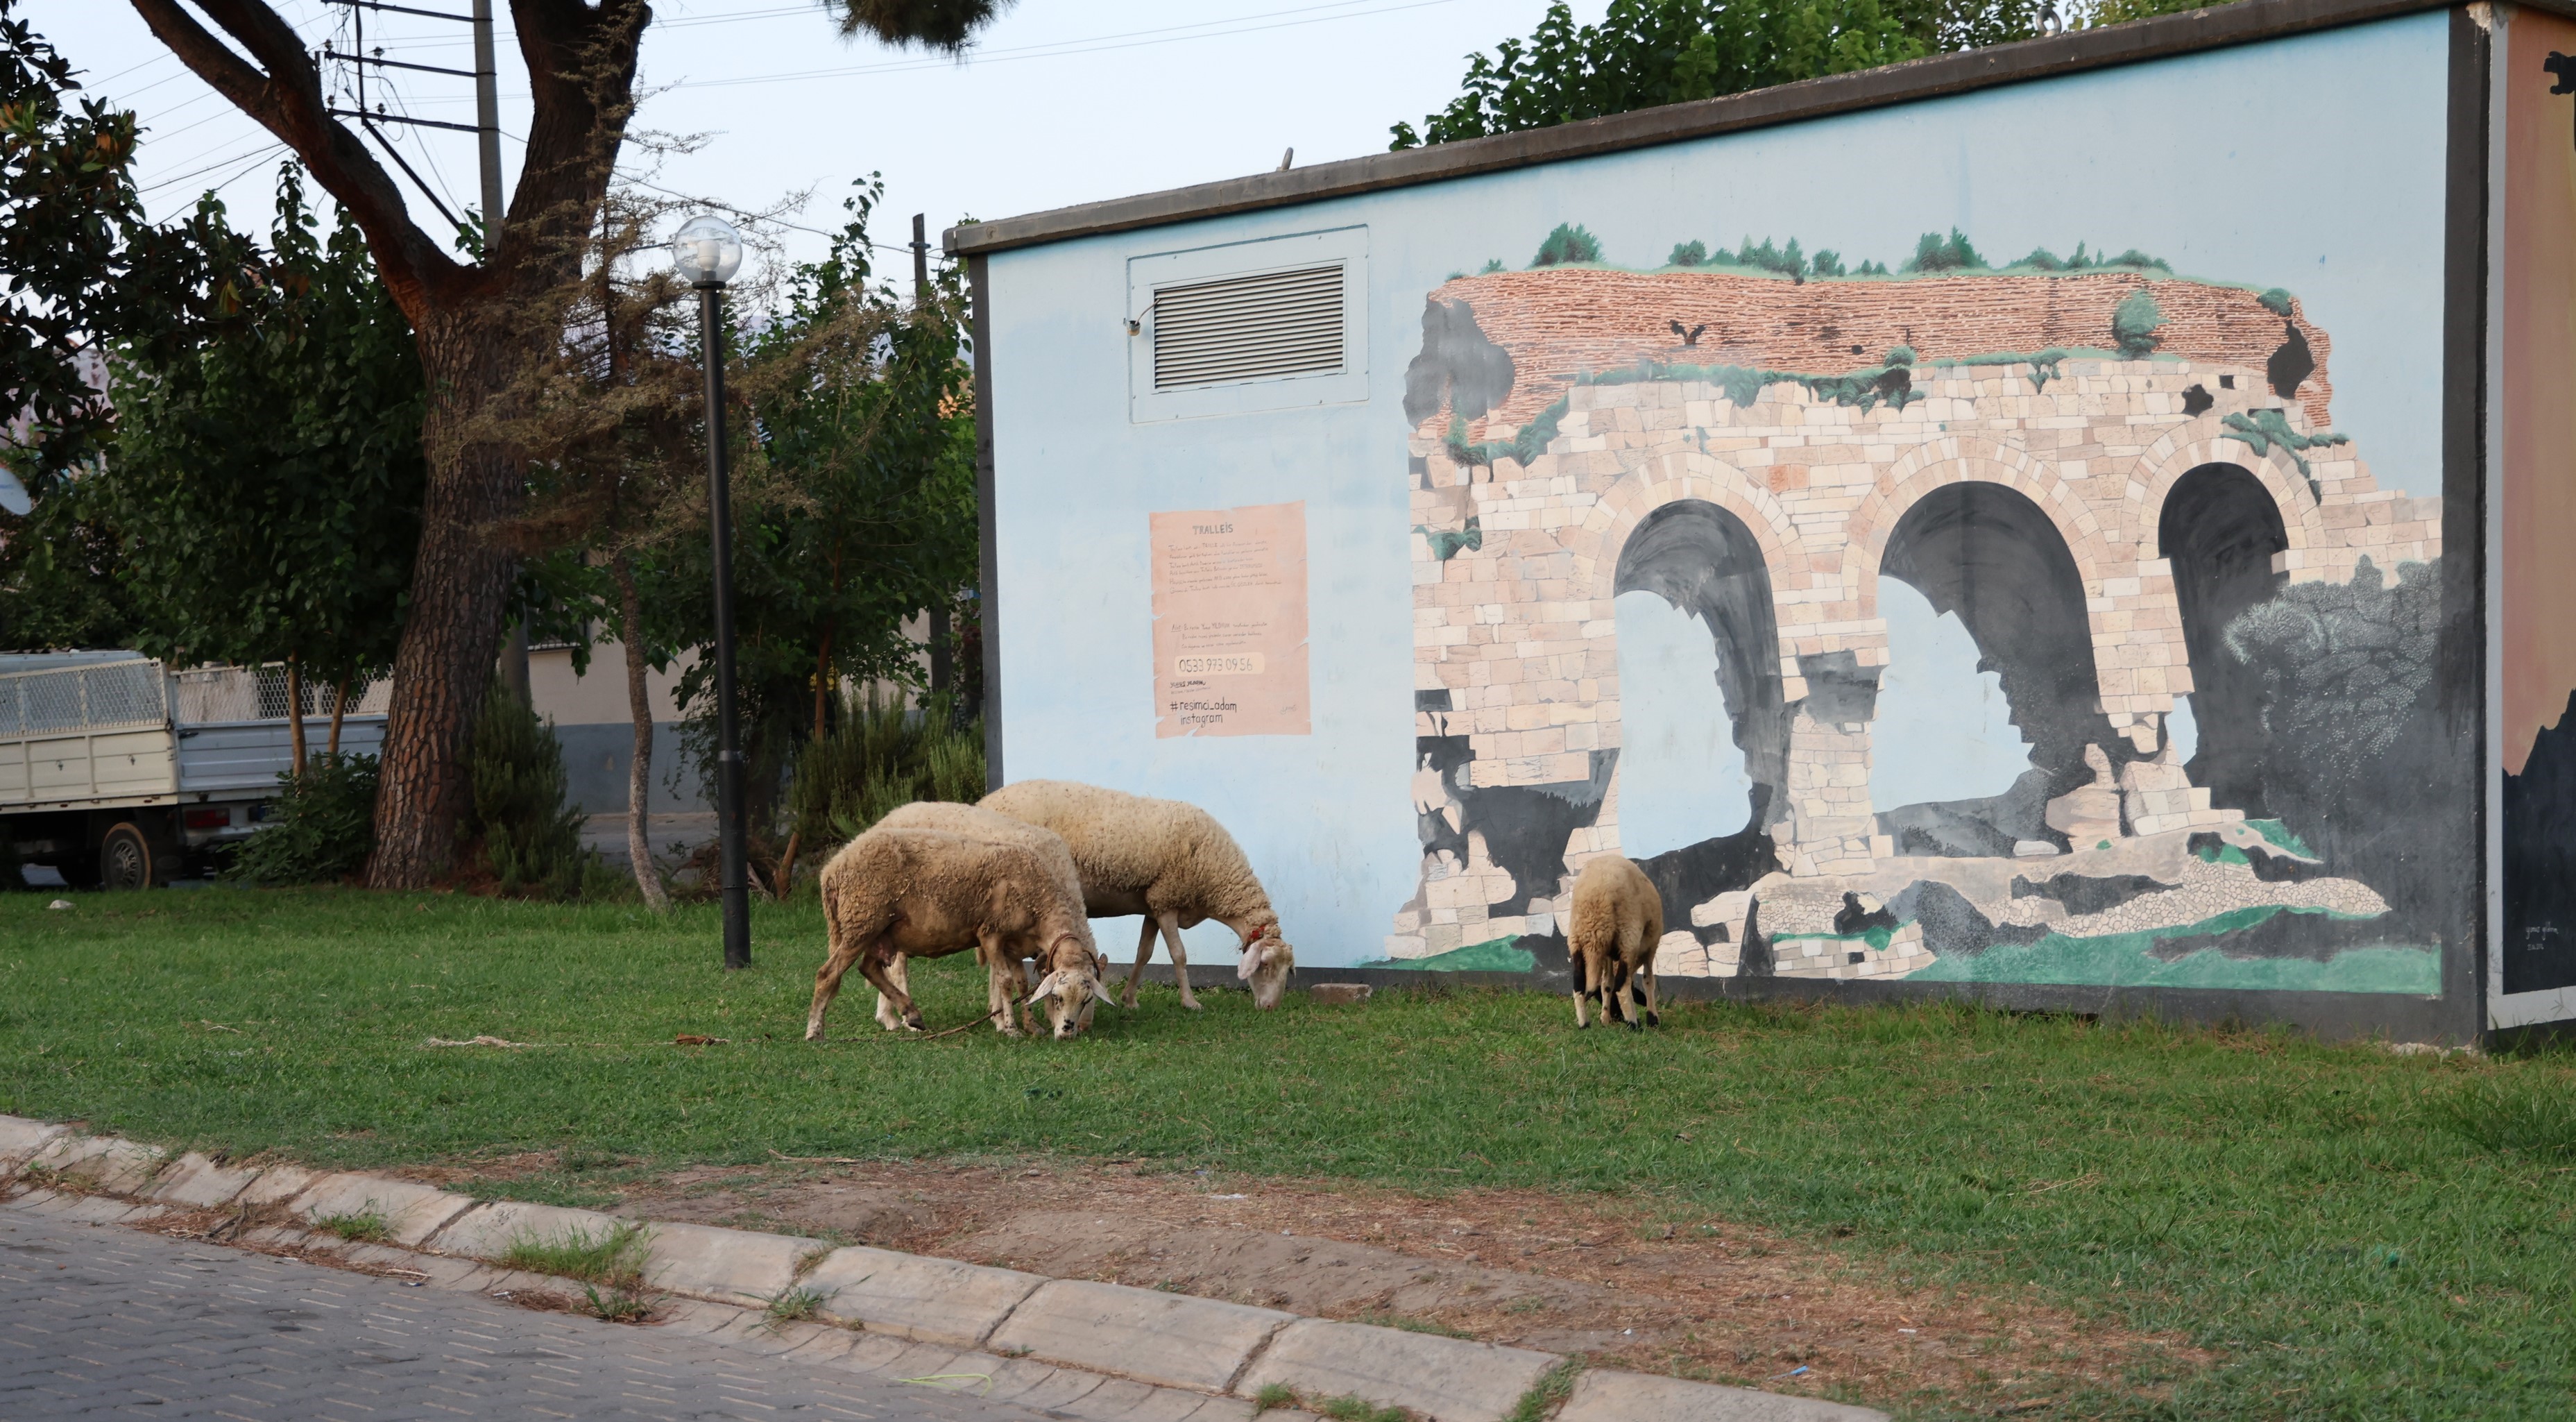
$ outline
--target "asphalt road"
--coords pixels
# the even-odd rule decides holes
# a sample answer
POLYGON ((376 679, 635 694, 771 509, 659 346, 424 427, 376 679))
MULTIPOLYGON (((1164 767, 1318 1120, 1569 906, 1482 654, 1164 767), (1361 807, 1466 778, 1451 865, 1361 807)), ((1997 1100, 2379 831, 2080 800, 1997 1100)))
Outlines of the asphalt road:
POLYGON ((398 1419, 512 1418, 769 1419, 790 1416, 932 1422, 1036 1422, 1049 1413, 771 1359, 654 1329, 525 1310, 495 1300, 108 1226, 68 1223, 14 1212, 0 1214, 0 1419, 106 1416, 224 1418, 247 1422, 393 1422, 398 1419))

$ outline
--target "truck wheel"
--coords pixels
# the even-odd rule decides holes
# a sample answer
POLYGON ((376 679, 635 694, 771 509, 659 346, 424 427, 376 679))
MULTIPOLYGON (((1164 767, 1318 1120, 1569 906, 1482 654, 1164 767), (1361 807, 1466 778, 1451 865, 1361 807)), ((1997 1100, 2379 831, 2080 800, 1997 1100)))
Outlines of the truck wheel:
POLYGON ((131 822, 120 822, 109 829, 102 839, 99 854, 99 875, 101 886, 109 890, 141 889, 165 883, 171 866, 165 854, 160 854, 141 828, 131 822))

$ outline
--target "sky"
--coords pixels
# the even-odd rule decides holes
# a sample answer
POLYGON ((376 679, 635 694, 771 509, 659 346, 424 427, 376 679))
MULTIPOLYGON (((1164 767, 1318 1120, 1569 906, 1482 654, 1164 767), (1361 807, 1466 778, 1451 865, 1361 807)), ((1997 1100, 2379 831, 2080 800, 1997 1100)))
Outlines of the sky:
MULTIPOLYGON (((778 234, 790 259, 819 257, 851 181, 882 171, 889 189, 874 238, 900 244, 916 211, 928 214, 932 236, 961 216, 1000 217, 1271 170, 1291 146, 1300 165, 1384 150, 1392 122, 1419 120, 1455 95, 1468 53, 1535 26, 1545 0, 1019 0, 962 60, 839 37, 820 0, 657 0, 641 59, 639 128, 702 141, 633 174, 676 192, 760 210, 801 192, 812 196, 778 234)), ((187 71, 120 0, 24 0, 19 12, 68 56, 94 91, 142 115, 139 179, 155 217, 177 215, 215 187, 241 228, 265 233, 281 146, 187 71)), ((470 71, 473 56, 465 24, 383 12, 366 14, 366 47, 389 60, 470 71)), ((479 201, 474 139, 468 133, 392 126, 398 149, 452 212, 479 201)), ((370 99, 417 118, 472 123, 469 78, 382 68, 369 76, 370 99)), ((351 8, 325 0, 271 0, 314 47, 351 48, 351 8)), ((528 86, 505 20, 508 0, 497 0, 504 135, 525 133, 528 86)), ((444 233, 446 223, 390 162, 424 228, 444 233)), ((466 12, 471 0, 401 0, 414 9, 466 12)), ((519 145, 505 137, 503 173, 515 179, 519 145)), ((1595 20, 1607 0, 1580 0, 1578 17, 1595 20)))

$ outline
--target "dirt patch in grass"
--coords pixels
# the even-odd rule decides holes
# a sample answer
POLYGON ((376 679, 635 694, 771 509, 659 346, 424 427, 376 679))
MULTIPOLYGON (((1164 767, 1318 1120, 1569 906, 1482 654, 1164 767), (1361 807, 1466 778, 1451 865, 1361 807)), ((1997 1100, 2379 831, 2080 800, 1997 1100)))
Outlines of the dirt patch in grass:
MULTIPOLYGON (((2029 1301, 1880 1275, 1816 1244, 1784 1239, 1656 1200, 1481 1189, 1432 1197, 1389 1189, 1052 1160, 1042 1165, 808 1164, 765 1169, 695 1168, 618 1185, 620 1216, 804 1234, 833 1243, 864 1243, 1065 1277, 1102 1280, 1587 1356, 1598 1363, 1785 1391, 1835 1394, 1887 1403, 1924 1395, 2016 1406, 2083 1393, 2161 1394, 2161 1382, 2216 1361, 2178 1342, 2029 1301)), ((470 1172, 489 1182, 498 1174, 487 1160, 470 1172)), ((541 1175, 533 1157, 508 1163, 541 1175)))

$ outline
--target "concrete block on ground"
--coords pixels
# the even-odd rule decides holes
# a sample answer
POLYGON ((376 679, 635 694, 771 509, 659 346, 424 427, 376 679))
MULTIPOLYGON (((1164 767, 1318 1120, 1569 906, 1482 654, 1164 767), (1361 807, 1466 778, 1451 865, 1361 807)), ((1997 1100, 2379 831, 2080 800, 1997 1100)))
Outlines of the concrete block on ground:
POLYGON ((142 1191, 166 1163, 166 1154, 161 1148, 115 1137, 65 1134, 52 1139, 26 1163, 30 1166, 46 1169, 100 1190, 121 1194, 133 1194, 142 1191))
POLYGON ((233 1203, 246 1207, 286 1204, 328 1174, 290 1165, 269 1165, 260 1170, 255 1179, 236 1196, 233 1203))
POLYGON ((1091 1422, 1181 1422, 1199 1409, 1204 1396, 1186 1390, 1155 1386, 1123 1379, 1110 1379, 1081 1397, 1056 1409, 1091 1422))
POLYGON ((712 1227, 678 1224, 653 1224, 645 1279, 657 1288, 738 1302, 762 1302, 789 1287, 795 1280, 799 1263, 809 1254, 828 1247, 811 1240, 712 1227))
POLYGON ((1616 1371, 1589 1371, 1581 1375, 1556 1422, 1888 1422, 1887 1414, 1871 1409, 1807 1398, 1616 1371))
POLYGON ((1044 1284, 1014 1311, 989 1342, 995 1352, 1021 1351, 1048 1360, 1168 1385, 1224 1392, 1249 1358, 1279 1329, 1298 1320, 1293 1314, 1193 1297, 1101 1283, 1058 1280, 1044 1284))
POLYGON ((56 1139, 69 1133, 65 1126, 0 1114, 0 1178, 10 1174, 56 1139))
POLYGON ((175 1205, 211 1210, 229 1204, 262 1173, 256 1168, 222 1166, 200 1153, 192 1152, 183 1155, 149 1192, 152 1199, 175 1205))
POLYGON ((494 1201, 457 1215, 427 1242, 442 1252, 498 1261, 504 1257, 513 1245, 524 1241, 546 1244, 569 1243, 576 1235, 589 1242, 600 1242, 627 1222, 589 1211, 510 1201, 494 1201))
POLYGON ((114 1196, 67 1194, 55 1194, 32 1210, 54 1219, 93 1224, 109 1224, 138 1223, 164 1213, 167 1207, 156 1205, 140 1205, 114 1196))
POLYGON ((870 1331, 918 1339, 979 1346, 1009 1314, 1047 1280, 1043 1276, 863 1247, 836 1249, 801 1282, 826 1296, 821 1308, 826 1317, 860 1324, 870 1331))
POLYGON ((323 1176, 293 1198, 290 1210, 299 1218, 317 1225, 326 1220, 375 1214, 384 1218, 388 1241, 408 1247, 416 1247, 478 1201, 425 1185, 355 1172, 323 1176))
POLYGON ((1233 1390, 1248 1397, 1265 1385, 1285 1384, 1310 1402, 1352 1395, 1379 1406, 1403 1407, 1439 1422, 1493 1422, 1513 1410, 1522 1395, 1561 1360, 1553 1354, 1373 1326, 1303 1319, 1282 1330, 1233 1390))

